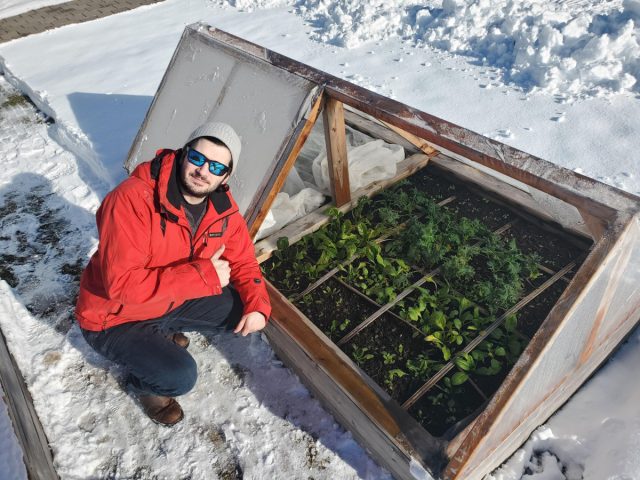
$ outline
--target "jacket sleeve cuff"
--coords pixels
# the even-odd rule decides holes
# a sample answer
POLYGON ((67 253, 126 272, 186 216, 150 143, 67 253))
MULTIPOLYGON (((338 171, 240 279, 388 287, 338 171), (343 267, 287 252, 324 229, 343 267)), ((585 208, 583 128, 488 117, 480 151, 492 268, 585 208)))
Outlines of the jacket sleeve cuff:
POLYGON ((245 305, 243 312, 243 315, 253 312, 257 312, 263 314, 268 324, 271 312, 271 307, 270 302, 262 297, 259 297, 249 304, 245 305))
POLYGON ((204 283, 210 288, 211 294, 218 295, 222 293, 222 289, 219 278, 215 269, 212 263, 209 259, 198 259, 193 262, 194 267, 198 272, 204 283))

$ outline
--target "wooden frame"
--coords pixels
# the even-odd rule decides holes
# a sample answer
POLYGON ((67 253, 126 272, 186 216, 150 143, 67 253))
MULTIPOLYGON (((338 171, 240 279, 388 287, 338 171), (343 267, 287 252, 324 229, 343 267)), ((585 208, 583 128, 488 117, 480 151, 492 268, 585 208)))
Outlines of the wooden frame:
POLYGON ((27 473, 29 479, 58 480, 58 476, 53 465, 53 458, 46 435, 34 408, 32 399, 18 367, 7 347, 4 335, 0 331, 0 383, 4 392, 10 420, 13 425, 18 441, 23 453, 23 458, 27 473))
POLYGON ((330 97, 326 101, 325 107, 323 113, 327 155, 328 160, 332 194, 335 204, 339 207, 344 205, 349 202, 351 198, 348 166, 344 112, 344 108, 342 103, 330 97))
MULTIPOLYGON (((205 36, 209 47, 233 50, 238 57, 262 62, 317 85, 318 90, 312 111, 281 154, 273 175, 263 182, 264 190, 247 218, 251 233, 255 233, 271 205, 319 113, 322 104, 334 201, 341 210, 348 210, 360 195, 369 195, 431 162, 468 183, 489 191, 528 214, 557 225, 594 243, 588 255, 506 379, 476 418, 448 438, 435 438, 427 432, 400 406, 362 372, 299 311, 272 286, 268 285, 274 308, 272 318, 265 331, 275 351, 372 454, 399 479, 413 479, 418 472, 426 478, 480 479, 503 461, 586 380, 640 320, 640 198, 621 191, 375 93, 214 28, 199 24, 187 27, 191 35, 205 36), (350 193, 343 130, 344 121, 361 125, 381 138, 400 143, 415 154, 401 163, 397 178, 350 193)), ((287 236, 291 243, 320 227, 328 219, 319 209, 256 244, 259 261, 268 258, 279 236, 287 236)))

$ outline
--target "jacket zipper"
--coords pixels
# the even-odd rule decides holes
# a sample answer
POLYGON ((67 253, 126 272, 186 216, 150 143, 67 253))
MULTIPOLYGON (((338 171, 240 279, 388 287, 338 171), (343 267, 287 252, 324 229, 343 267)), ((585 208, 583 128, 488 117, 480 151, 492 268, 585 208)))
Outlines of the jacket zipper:
POLYGON ((189 259, 192 262, 195 245, 194 247, 193 241, 198 242, 200 238, 202 238, 202 242, 206 247, 208 244, 208 237, 222 237, 227 228, 230 215, 235 212, 230 213, 212 223, 208 226, 198 238, 190 237, 192 242, 191 245, 191 251, 189 259), (209 230, 213 224, 221 220, 222 220, 221 232, 215 232, 220 234, 210 235, 209 230))
MULTIPOLYGON (((208 226, 204 231, 201 237, 204 237, 204 241, 205 245, 207 244, 206 239, 207 234, 206 233, 213 223, 222 220, 223 224, 221 233, 223 234, 226 230, 228 223, 228 219, 232 214, 238 212, 235 210, 227 214, 222 217, 217 219, 208 226)), ((194 242, 199 240, 200 236, 198 239, 194 238, 195 232, 191 233, 191 228, 185 225, 178 223, 178 225, 188 230, 190 242, 190 246, 189 261, 193 261, 195 248, 194 242)))

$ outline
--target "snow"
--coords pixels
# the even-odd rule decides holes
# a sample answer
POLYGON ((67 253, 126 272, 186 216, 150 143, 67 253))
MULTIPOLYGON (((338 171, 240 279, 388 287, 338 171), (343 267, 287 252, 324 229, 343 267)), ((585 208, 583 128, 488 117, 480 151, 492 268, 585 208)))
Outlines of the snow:
MULTIPOLYGON (((87 176, 83 162, 52 139, 57 124, 50 125, 27 102, 13 102, 17 105, 3 108, 0 120, 0 154, 4 160, 0 186, 0 207, 5 209, 0 220, 0 252, 17 257, 6 280, 0 280, 0 325, 32 395, 36 410, 52 445, 57 473, 64 479, 109 478, 235 478, 235 470, 242 470, 246 478, 280 478, 283 471, 295 478, 324 475, 328 478, 390 478, 364 452, 348 432, 344 431, 276 357, 261 336, 208 338, 192 334, 190 350, 198 363, 199 379, 196 389, 180 399, 187 416, 180 425, 170 430, 152 423, 122 389, 123 371, 99 356, 84 341, 76 324, 71 322, 79 265, 84 265, 97 243, 93 216, 100 200, 90 186, 93 177, 87 176)), ((0 106, 17 92, 0 76, 0 106)))
MULTIPOLYGON (((70 321, 75 285, 74 266, 84 264, 97 242, 93 216, 103 196, 124 177, 123 161, 156 90, 185 25, 201 20, 385 95, 631 193, 640 194, 638 165, 640 104, 639 0, 572 0, 562 1, 445 0, 441 2, 310 0, 291 2, 272 0, 171 0, 90 22, 64 27, 0 45, 0 68, 10 83, 0 77, 0 105, 19 87, 56 123, 50 124, 27 103, 1 110, 0 125, 0 209, 15 203, 15 211, 0 221, 0 251, 28 259, 14 268, 15 285, 0 281, 0 325, 23 373, 55 453, 56 467, 62 478, 118 477, 209 478, 240 467, 247 478, 388 478, 278 360, 260 335, 238 338, 192 336, 192 350, 201 376, 195 390, 181 399, 188 417, 177 429, 163 429, 149 422, 119 386, 123 373, 91 351, 70 321), (39 234, 48 229, 59 232, 59 237, 39 234)), ((632 378, 640 357, 640 332, 635 332, 615 357, 490 478, 497 480, 572 478, 639 478, 640 392, 632 378)), ((15 0, 0 0, 0 16, 16 6, 15 0)), ((0 430, 3 445, 13 445, 7 430, 0 430)), ((36 8, 46 2, 24 2, 23 7, 36 8)), ((8 423, 0 411, 0 428, 8 423)))
POLYGON ((54 133, 55 139, 87 163, 87 168, 105 184, 98 192, 102 195, 125 177, 122 162, 152 99, 185 25, 201 20, 311 65, 535 155, 636 194, 640 192, 636 163, 639 140, 633 133, 640 114, 640 105, 635 94, 627 93, 605 96, 595 94, 580 101, 559 91, 527 93, 502 81, 503 70, 495 66, 475 65, 469 58, 430 48, 417 47, 413 42, 392 38, 348 49, 314 41, 310 36, 316 31, 291 7, 258 10, 248 13, 204 2, 168 1, 87 23, 69 26, 0 45, 1 68, 10 72, 44 112, 55 116, 60 126, 54 133), (265 29, 255 28, 262 24, 279 26, 265 29))
POLYGON ((446 0, 422 6, 406 0, 387 2, 366 0, 331 2, 324 0, 311 0, 298 4, 300 12, 319 27, 312 37, 351 49, 375 41, 402 38, 421 48, 432 47, 477 59, 482 65, 500 68, 501 81, 514 84, 528 91, 536 89, 548 92, 584 97, 619 92, 640 91, 640 29, 640 0, 626 0, 609 4, 603 13, 600 8, 577 14, 570 2, 554 4, 540 1, 516 2, 509 0, 446 0))

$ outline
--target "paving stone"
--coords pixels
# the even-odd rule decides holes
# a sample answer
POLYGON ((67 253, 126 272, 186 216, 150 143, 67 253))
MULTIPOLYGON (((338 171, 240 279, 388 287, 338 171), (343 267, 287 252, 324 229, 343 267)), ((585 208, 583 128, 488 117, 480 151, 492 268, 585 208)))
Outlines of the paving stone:
POLYGON ((89 21, 136 8, 140 6, 158 3, 163 0, 118 0, 106 5, 104 0, 74 0, 65 3, 44 7, 0 20, 0 42, 4 42, 71 24, 89 21))

